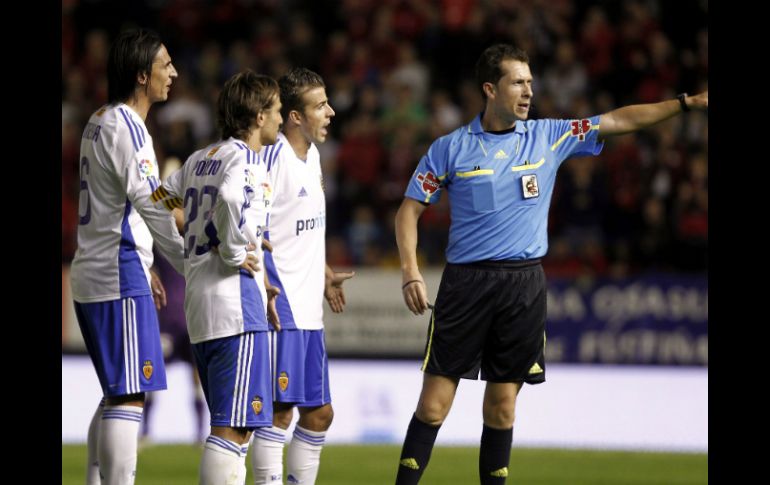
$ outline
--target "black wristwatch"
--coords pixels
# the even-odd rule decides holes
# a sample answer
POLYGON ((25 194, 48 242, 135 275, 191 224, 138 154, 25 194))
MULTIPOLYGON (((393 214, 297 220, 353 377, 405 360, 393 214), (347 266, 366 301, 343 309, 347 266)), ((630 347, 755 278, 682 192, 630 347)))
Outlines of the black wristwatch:
POLYGON ((685 100, 687 96, 687 93, 681 93, 676 96, 679 102, 683 112, 688 112, 691 110, 690 109, 685 100))

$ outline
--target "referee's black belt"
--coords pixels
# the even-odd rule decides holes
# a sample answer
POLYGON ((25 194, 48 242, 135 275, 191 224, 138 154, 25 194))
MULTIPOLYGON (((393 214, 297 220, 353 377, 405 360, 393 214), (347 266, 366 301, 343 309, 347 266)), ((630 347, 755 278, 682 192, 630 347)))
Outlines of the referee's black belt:
POLYGON ((540 258, 536 258, 532 259, 510 260, 486 260, 467 263, 448 263, 448 265, 460 266, 469 268, 495 270, 512 270, 525 268, 538 265, 542 262, 540 258))

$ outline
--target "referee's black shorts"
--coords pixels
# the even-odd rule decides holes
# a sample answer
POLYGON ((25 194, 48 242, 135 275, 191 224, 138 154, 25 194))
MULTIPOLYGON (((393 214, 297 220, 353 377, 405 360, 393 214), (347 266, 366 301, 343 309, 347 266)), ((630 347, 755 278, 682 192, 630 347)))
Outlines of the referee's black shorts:
POLYGON ((481 370, 481 380, 493 382, 525 382, 533 385, 545 381, 544 351, 547 289, 544 272, 539 259, 516 261, 485 261, 466 264, 449 264, 445 267, 429 325, 425 355, 422 370, 428 373, 477 380, 481 370))

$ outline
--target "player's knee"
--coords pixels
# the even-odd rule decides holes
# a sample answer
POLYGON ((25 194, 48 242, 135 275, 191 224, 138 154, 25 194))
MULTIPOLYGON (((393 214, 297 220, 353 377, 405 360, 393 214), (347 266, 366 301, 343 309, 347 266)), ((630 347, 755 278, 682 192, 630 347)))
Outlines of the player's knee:
POLYGON ((135 406, 140 407, 144 407, 145 397, 145 393, 136 393, 138 394, 133 394, 117 396, 114 396, 106 398, 106 405, 112 406, 127 405, 135 406))
POLYGON ((273 421, 273 425, 282 429, 287 429, 290 425, 293 418, 293 406, 285 406, 274 403, 273 421))
POLYGON ((331 406, 325 406, 320 408, 317 417, 318 422, 318 426, 324 429, 328 429, 331 425, 334 417, 334 412, 331 406))
POLYGON ((300 425, 304 428, 320 432, 328 430, 333 420, 334 413, 332 406, 328 404, 320 407, 309 409, 300 408, 300 425))
POLYGON ((249 440, 252 433, 252 430, 248 428, 221 426, 211 426, 211 435, 219 437, 237 443, 247 443, 249 440))

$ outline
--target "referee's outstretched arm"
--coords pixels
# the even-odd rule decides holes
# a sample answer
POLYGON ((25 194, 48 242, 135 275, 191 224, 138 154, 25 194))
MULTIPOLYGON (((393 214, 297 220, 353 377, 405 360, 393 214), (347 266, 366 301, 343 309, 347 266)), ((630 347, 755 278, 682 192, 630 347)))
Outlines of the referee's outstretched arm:
POLYGON ((606 137, 634 132, 670 118, 683 112, 693 110, 706 111, 708 107, 708 91, 692 96, 681 94, 675 99, 656 103, 626 106, 600 115, 599 137, 606 137))

